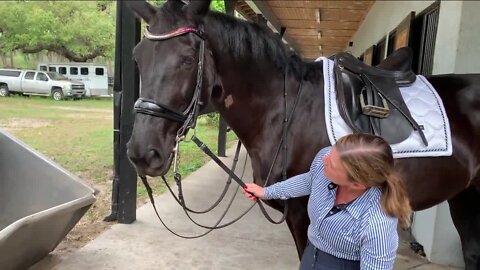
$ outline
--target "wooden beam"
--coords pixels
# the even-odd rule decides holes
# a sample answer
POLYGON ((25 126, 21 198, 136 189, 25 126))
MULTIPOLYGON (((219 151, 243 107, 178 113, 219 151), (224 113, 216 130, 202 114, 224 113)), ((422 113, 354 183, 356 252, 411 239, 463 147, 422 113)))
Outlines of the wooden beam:
POLYGON ((246 2, 237 0, 237 2, 235 5, 235 10, 243 16, 247 21, 254 22, 256 17, 256 13, 250 7, 246 2))
POLYGON ((267 26, 267 22, 268 22, 266 18, 261 14, 256 14, 257 16, 256 15, 256 20, 257 24, 264 26, 267 26))
POLYGON ((232 15, 232 16, 234 15, 234 11, 236 6, 237 0, 224 0, 225 10, 226 14, 232 15))
MULTIPOLYGON (((277 17, 274 14, 268 6, 264 0, 253 0, 249 1, 245 1, 250 5, 254 5, 256 7, 252 7, 252 9, 256 9, 261 12, 261 13, 270 23, 277 32, 280 33, 282 32, 282 28, 286 28, 287 27, 282 24, 281 24, 277 17)), ((283 36, 283 39, 287 42, 290 47, 298 53, 299 52, 299 48, 298 46, 292 38, 291 38, 288 34, 283 36)), ((288 27, 287 29, 287 34, 288 32, 288 27)))

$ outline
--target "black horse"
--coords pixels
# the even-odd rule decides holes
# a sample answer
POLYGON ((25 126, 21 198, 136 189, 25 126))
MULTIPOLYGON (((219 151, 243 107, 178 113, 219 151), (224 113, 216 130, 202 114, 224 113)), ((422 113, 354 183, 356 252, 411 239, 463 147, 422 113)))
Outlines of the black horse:
MULTIPOLYGON (((143 1, 132 2, 131 9, 149 25, 144 38, 134 50, 134 57, 138 65, 142 83, 141 98, 137 103, 137 109, 144 112, 136 115, 132 136, 128 145, 128 154, 140 175, 156 176, 165 174, 171 164, 173 147, 186 119, 181 112, 187 114, 193 110, 204 110, 208 104, 212 104, 238 136, 246 148, 252 160, 253 180, 259 184, 264 184, 275 153, 282 138, 283 123, 285 111, 290 112, 298 94, 298 103, 292 118, 286 138, 288 142, 287 163, 287 176, 305 173, 318 150, 330 144, 325 129, 322 63, 305 62, 285 47, 278 36, 260 26, 209 10, 210 1, 176 1, 170 0, 158 9, 143 1), (288 98, 285 106, 284 92, 288 98)), ((443 101, 450 122, 453 145, 453 155, 448 157, 400 159, 397 163, 398 169, 403 173, 412 205, 415 210, 426 209, 448 199, 452 218, 461 238, 466 269, 480 269, 480 74, 431 76, 427 79, 437 90, 443 101)), ((306 244, 308 220, 307 211, 307 197, 288 200, 289 210, 286 221, 293 236, 300 256, 306 244)), ((269 184, 282 179, 282 153, 275 164, 269 184)), ((283 203, 271 200, 270 206, 282 211, 283 203)), ((381 67, 392 68, 395 61, 387 61, 381 67)))

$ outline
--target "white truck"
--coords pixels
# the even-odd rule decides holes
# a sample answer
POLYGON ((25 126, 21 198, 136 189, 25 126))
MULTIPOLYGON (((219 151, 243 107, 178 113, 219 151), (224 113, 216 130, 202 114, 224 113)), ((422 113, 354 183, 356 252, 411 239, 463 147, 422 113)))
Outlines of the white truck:
POLYGON ((64 76, 55 72, 49 72, 33 70, 4 69, 0 69, 0 97, 7 96, 12 93, 22 94, 23 95, 32 95, 51 96, 56 100, 61 100, 65 98, 73 98, 77 99, 85 97, 85 85, 81 82, 70 80, 64 76))

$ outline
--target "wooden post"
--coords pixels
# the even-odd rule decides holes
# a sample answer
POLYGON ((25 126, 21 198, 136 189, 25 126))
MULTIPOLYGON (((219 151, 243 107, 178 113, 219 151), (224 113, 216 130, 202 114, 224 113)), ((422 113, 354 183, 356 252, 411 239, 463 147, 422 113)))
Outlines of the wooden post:
POLYGON ((6 53, 4 52, 1 53, 2 62, 3 66, 7 66, 6 53))
POLYGON ((217 155, 221 157, 226 157, 226 148, 227 124, 221 115, 220 114, 219 120, 219 124, 218 143, 218 148, 217 155))
POLYGON ((14 68, 14 50, 11 50, 10 53, 10 68, 14 68))

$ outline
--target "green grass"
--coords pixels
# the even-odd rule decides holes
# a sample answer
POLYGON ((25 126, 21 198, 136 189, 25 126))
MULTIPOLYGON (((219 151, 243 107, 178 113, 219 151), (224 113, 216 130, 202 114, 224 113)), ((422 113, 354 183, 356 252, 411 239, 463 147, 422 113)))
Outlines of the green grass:
MULTIPOLYGON (((111 99, 94 99, 54 101, 50 98, 13 96, 5 98, 0 98, 0 128, 5 129, 38 151, 42 153, 102 192, 103 202, 96 201, 107 205, 96 205, 105 212, 110 206, 111 183, 113 174, 113 105, 111 99)), ((181 145, 181 151, 180 172, 184 178, 207 162, 209 158, 199 150, 193 142, 188 142, 181 145)), ((201 117, 198 122, 196 134, 202 140, 215 152, 217 151, 217 139, 218 129, 213 118, 201 117)), ((151 184, 157 195, 165 190, 159 179, 154 179, 151 184)), ((138 190, 139 200, 143 201, 147 198, 145 190, 139 181, 138 190)), ((231 146, 236 138, 232 132, 227 135, 227 147, 231 146)), ((89 219, 99 219, 104 213, 92 215, 89 219)), ((167 176, 171 179, 171 171, 167 176)))
POLYGON ((0 126, 6 129, 17 137, 69 170, 89 182, 102 183, 107 182, 113 163, 112 157, 113 147, 111 143, 113 139, 112 128, 113 124, 112 111, 112 100, 105 100, 55 101, 47 98, 33 97, 28 98, 20 97, 0 98, 0 126))

